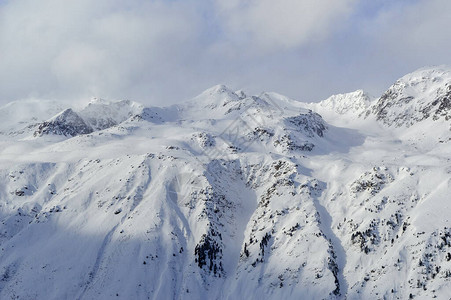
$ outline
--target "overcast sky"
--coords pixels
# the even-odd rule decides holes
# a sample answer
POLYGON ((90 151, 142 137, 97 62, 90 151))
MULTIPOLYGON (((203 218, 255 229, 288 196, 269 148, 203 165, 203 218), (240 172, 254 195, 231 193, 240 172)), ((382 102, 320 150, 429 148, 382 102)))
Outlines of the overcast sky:
POLYGON ((256 94, 262 91, 275 91, 301 101, 318 101, 332 94, 347 92, 362 88, 377 96, 399 77, 420 67, 432 65, 451 64, 451 0, 202 0, 14 0, 0 0, 0 104, 23 98, 60 99, 64 101, 82 101, 94 96, 110 99, 130 99, 152 105, 170 104, 191 98, 211 86, 221 83, 256 94))

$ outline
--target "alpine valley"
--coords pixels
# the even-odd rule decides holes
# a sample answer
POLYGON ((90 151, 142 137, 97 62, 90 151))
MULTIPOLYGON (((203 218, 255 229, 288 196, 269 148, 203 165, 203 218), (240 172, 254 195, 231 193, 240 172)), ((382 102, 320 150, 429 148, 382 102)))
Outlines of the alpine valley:
POLYGON ((448 299, 451 289, 451 71, 445 66, 421 69, 398 79, 380 98, 373 98, 363 91, 335 95, 319 103, 302 103, 275 93, 263 93, 254 97, 218 84, 191 100, 167 107, 149 107, 129 100, 117 101, 94 99, 83 108, 66 107, 60 102, 33 100, 12 102, 0 108, 0 299, 409 299, 448 299))

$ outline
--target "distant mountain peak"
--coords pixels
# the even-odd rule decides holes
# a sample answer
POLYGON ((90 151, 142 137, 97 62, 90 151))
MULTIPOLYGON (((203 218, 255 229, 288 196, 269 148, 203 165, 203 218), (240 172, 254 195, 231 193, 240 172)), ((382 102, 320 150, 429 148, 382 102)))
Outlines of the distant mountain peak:
POLYGON ((234 92, 240 99, 244 99, 248 97, 246 93, 242 90, 238 90, 234 92))
POLYGON ((6 133, 8 134, 22 132, 26 128, 40 122, 42 122, 61 112, 64 108, 60 102, 48 100, 29 99, 25 100, 11 102, 0 108, 0 132, 6 133))
POLYGON ((425 120, 430 119, 435 121, 442 119, 447 120, 451 119, 451 71, 444 66, 436 67, 423 68, 408 74, 397 80, 372 106, 367 115, 373 114, 377 119, 386 125, 391 126, 400 127, 404 126, 408 127, 425 120))
POLYGON ((211 94, 209 95, 216 94, 229 93, 233 93, 234 95, 234 91, 225 85, 223 84, 218 84, 209 88, 202 93, 203 94, 211 94))
POLYGON ((107 100, 99 97, 91 97, 90 101, 89 101, 88 105, 93 104, 107 104, 111 102, 107 100))
POLYGON ((142 113, 144 109, 143 105, 133 101, 129 100, 107 101, 109 100, 99 99, 101 100, 92 101, 78 113, 85 121, 88 124, 95 130, 102 130, 116 125, 123 122, 131 117, 142 113))
POLYGON ((240 96, 236 94, 233 90, 222 84, 218 84, 204 91, 193 99, 186 102, 196 102, 200 104, 211 105, 215 106, 216 105, 223 105, 230 101, 240 101, 240 96))
POLYGON ((50 119, 37 125, 37 128, 33 134, 36 138, 37 136, 50 135, 60 135, 73 137, 82 134, 87 134, 93 132, 93 129, 88 125, 85 122, 79 115, 70 108, 63 111, 50 119))
POLYGON ((330 97, 320 102, 319 105, 324 108, 327 108, 339 114, 347 114, 349 113, 358 115, 367 109, 370 105, 374 98, 370 96, 371 95, 360 89, 353 92, 346 93, 342 94, 337 94, 330 97))

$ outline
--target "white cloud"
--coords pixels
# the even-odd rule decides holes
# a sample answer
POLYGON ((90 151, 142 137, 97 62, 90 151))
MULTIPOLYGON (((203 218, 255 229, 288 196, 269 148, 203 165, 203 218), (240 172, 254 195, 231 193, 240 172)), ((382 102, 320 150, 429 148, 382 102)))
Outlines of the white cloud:
POLYGON ((449 0, 376 0, 369 2, 362 0, 214 0, 210 1, 188 0, 95 0, 15 0, 0 3, 0 103, 26 97, 62 99, 76 99, 96 96, 116 99, 127 98, 158 105, 169 104, 189 98, 214 84, 223 83, 255 93, 265 90, 273 90, 301 100, 319 100, 332 94, 374 85, 376 93, 389 85, 397 77, 422 65, 451 63, 449 55, 451 32, 447 27, 451 6, 449 0))
POLYGON ((217 3, 220 12, 220 16, 225 19, 225 27, 229 36, 233 38, 240 36, 244 39, 250 39, 250 44, 254 43, 267 48, 277 50, 283 48, 289 48, 301 46, 310 42, 320 40, 325 38, 333 32, 333 28, 340 27, 340 21, 347 18, 353 10, 357 1, 355 0, 339 0, 335 1, 325 0, 252 0, 242 1, 236 0, 222 1, 218 0, 217 3))
POLYGON ((19 0, 0 7, 0 79, 4 84, 2 98, 12 98, 33 96, 70 98, 98 94, 113 97, 139 97, 152 93, 152 89, 168 74, 168 70, 175 69, 174 65, 181 64, 187 55, 191 55, 199 34, 199 20, 195 9, 184 3, 171 4, 164 1, 156 1, 148 2, 135 0, 129 1, 125 4, 121 1, 89 1, 83 0, 71 1, 45 0, 41 1, 19 0), (138 92, 133 86, 142 86, 138 92))
POLYGON ((352 47, 347 46, 353 55, 343 59, 347 61, 348 73, 352 74, 344 77, 355 83, 355 88, 359 86, 370 90, 377 96, 398 78, 421 67, 446 64, 451 65, 451 57, 448 52, 451 47, 451 31, 448 24, 451 11, 451 2, 447 0, 399 0, 395 1, 379 0, 378 10, 374 13, 365 13, 372 18, 359 19, 357 24, 359 29, 351 32, 356 36, 352 36, 347 41, 352 47))
POLYGON ((451 32, 449 24, 449 17, 451 14, 451 2, 448 0, 421 0, 409 5, 399 6, 395 9, 382 13, 374 24, 378 27, 378 41, 381 47, 388 49, 391 55, 401 56, 405 59, 414 60, 418 63, 439 63, 439 60, 445 60, 449 61, 449 50, 451 46, 451 32))

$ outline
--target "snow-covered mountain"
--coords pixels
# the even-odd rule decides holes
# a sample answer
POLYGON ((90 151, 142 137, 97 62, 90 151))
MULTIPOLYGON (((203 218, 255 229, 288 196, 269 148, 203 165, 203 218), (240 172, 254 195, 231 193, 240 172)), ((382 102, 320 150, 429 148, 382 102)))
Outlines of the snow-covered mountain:
POLYGON ((83 134, 87 134, 93 132, 93 128, 88 125, 85 122, 79 115, 70 108, 63 111, 50 119, 41 123, 37 125, 37 128, 33 135, 35 136, 50 135, 58 135, 71 137, 83 134))
POLYGON ((31 99, 12 102, 0 108, 0 119, 2 120, 0 123, 0 134, 5 135, 16 135, 23 132, 26 127, 31 125, 35 125, 40 122, 42 122, 54 116, 64 110, 63 106, 57 102, 48 100, 46 101, 42 100, 31 99))
POLYGON ((0 108, 0 173, 0 298, 37 299, 425 299, 433 298, 448 299, 451 286, 451 230, 449 222, 451 185, 450 76, 445 67, 419 70, 400 79, 377 100, 361 91, 333 96, 317 104, 298 102, 273 92, 250 96, 222 85, 212 87, 193 99, 170 107, 147 107, 132 101, 110 101, 95 99, 79 110, 50 102, 12 103, 0 108))
POLYGON ((374 100, 369 94, 362 90, 358 90, 350 93, 334 95, 325 100, 318 103, 313 103, 309 105, 318 111, 321 111, 325 113, 333 113, 343 115, 347 115, 355 117, 359 117, 361 113, 365 112, 369 107, 372 101, 374 100))
POLYGON ((413 73, 406 75, 394 83, 381 97, 368 113, 376 116, 377 120, 381 121, 386 125, 399 127, 404 126, 408 127, 420 122, 428 119, 437 120, 443 119, 447 121, 451 119, 451 74, 449 70, 438 68, 425 68, 413 73))

